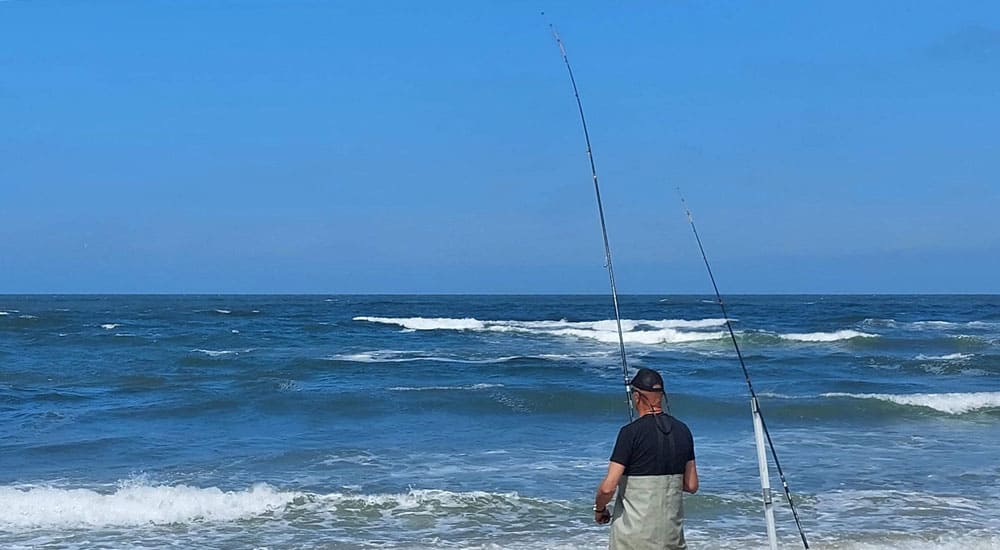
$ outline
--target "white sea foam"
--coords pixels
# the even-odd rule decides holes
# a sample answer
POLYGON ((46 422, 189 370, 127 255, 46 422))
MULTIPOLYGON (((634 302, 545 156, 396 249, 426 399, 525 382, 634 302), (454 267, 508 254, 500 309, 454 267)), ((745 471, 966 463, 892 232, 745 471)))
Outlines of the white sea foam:
POLYGON ((909 323, 909 326, 919 329, 924 328, 941 329, 958 327, 964 324, 962 324, 953 322, 936 320, 928 320, 924 321, 918 321, 909 323))
POLYGON ((383 510, 446 509, 488 508, 494 505, 512 506, 520 503, 524 504, 541 503, 532 499, 521 497, 517 492, 495 493, 480 491, 456 492, 437 489, 412 489, 405 493, 361 494, 334 493, 316 496, 316 502, 334 506, 339 510, 354 510, 375 507, 383 510))
POLYGON ((362 317, 356 317, 352 320, 359 321, 365 321, 374 323, 391 324, 397 325, 414 330, 483 330, 485 326, 484 322, 471 318, 456 319, 448 318, 424 318, 420 317, 406 318, 362 317))
POLYGON ((206 521, 226 522, 257 516, 282 509, 301 494, 281 491, 265 484, 258 484, 241 491, 224 491, 215 487, 200 488, 183 485, 157 486, 140 483, 126 483, 110 493, 81 488, 71 489, 40 486, 28 487, 0 486, 0 527, 9 530, 18 529, 70 527, 75 528, 179 524, 206 521))
POLYGON ((970 321, 919 320, 921 321, 903 322, 892 319, 888 319, 868 318, 861 323, 866 326, 870 326, 890 328, 900 328, 905 330, 918 331, 945 331, 962 328, 977 329, 987 329, 996 328, 1000 323, 993 321, 976 320, 970 321))
POLYGON ((915 357, 916 360, 927 361, 959 361, 968 359, 974 357, 974 354, 958 353, 952 353, 954 354, 949 354, 937 356, 920 354, 915 357))
POLYGON ((122 325, 116 323, 108 323, 100 325, 103 329, 107 330, 111 330, 117 328, 122 325))
POLYGON ((231 355, 237 355, 243 353, 248 353, 254 350, 251 348, 246 348, 248 349, 236 350, 218 350, 196 349, 190 350, 193 352, 202 353, 211 357, 219 357, 231 355))
MULTIPOLYGON (((689 328, 694 329, 724 327, 726 324, 726 320, 721 318, 709 318, 697 320, 688 320, 676 319, 655 321, 649 320, 638 321, 641 324, 646 324, 657 327, 664 328, 689 328)), ((730 319, 731 322, 736 323, 738 319, 730 319)))
POLYGON ((854 339, 855 338, 874 338, 878 335, 848 329, 829 332, 798 333, 780 334, 779 337, 785 340, 804 342, 830 342, 854 339))
POLYGON ((181 485, 151 485, 144 481, 125 483, 112 490, 39 486, 0 486, 0 532, 66 528, 95 529, 138 527, 153 525, 185 525, 214 522, 229 522, 270 515, 280 515, 292 508, 315 514, 338 516, 376 511, 382 516, 418 512, 437 514, 491 512, 497 510, 567 510, 571 507, 563 501, 546 501, 522 497, 517 492, 495 493, 480 491, 458 492, 436 489, 412 489, 404 493, 361 494, 339 493, 320 494, 280 490, 262 482, 243 490, 225 491, 215 487, 203 488, 181 485))
POLYGON ((404 386, 398 387, 393 387, 387 388, 391 391, 433 391, 438 390, 442 391, 453 390, 480 390, 494 388, 504 387, 504 384, 498 384, 480 383, 478 384, 459 386, 436 386, 414 387, 408 387, 404 386))
POLYGON ((866 318, 860 323, 864 326, 869 326, 891 328, 895 328, 897 325, 897 321, 894 319, 870 318, 866 318))
POLYGON ((230 310, 222 309, 216 309, 214 310, 216 313, 225 314, 230 314, 231 312, 230 310))
MULTIPOLYGON (((425 318, 421 317, 397 318, 360 316, 353 320, 401 326, 405 330, 450 330, 521 333, 596 340, 607 343, 618 343, 617 324, 614 320, 583 321, 551 320, 538 321, 482 320, 471 318, 425 318)), ((691 320, 677 319, 655 320, 640 320, 622 319, 621 324, 625 343, 655 345, 713 340, 725 337, 723 332, 697 330, 724 326, 725 319, 711 319, 691 320)))
POLYGON ((979 410, 1000 408, 1000 392, 944 393, 935 394, 925 393, 911 394, 843 393, 823 393, 822 397, 843 397, 859 399, 872 399, 890 402, 900 405, 930 408, 945 413, 957 415, 979 410))
POLYGON ((0 316, 8 316, 9 314, 9 312, 5 311, 0 311, 0 316))
POLYGON ((447 363, 478 364, 490 364, 501 363, 524 358, 523 356, 504 356, 493 358, 471 359, 426 355, 421 352, 409 352, 384 350, 347 354, 338 354, 324 358, 333 361, 346 361, 366 363, 404 363, 420 361, 425 361, 447 363))
MULTIPOLYGON (((658 330, 628 330, 623 326, 622 338, 626 343, 650 345, 680 343, 715 340, 725 337, 723 332, 686 332, 667 328, 658 330)), ((583 339, 593 339, 605 343, 613 344, 618 343, 619 337, 616 331, 601 330, 571 329, 552 330, 548 333, 559 336, 568 336, 583 339)))

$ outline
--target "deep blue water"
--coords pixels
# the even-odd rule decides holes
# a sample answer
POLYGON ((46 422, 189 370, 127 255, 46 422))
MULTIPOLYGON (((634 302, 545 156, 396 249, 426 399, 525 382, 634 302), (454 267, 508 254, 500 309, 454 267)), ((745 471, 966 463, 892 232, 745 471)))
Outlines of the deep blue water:
MULTIPOLYGON (((601 548, 607 543, 607 528, 591 524, 592 492, 603 475, 617 430, 628 418, 610 300, 602 296, 0 296, 0 548, 95 548, 352 548, 356 547, 601 548)), ((726 301, 769 427, 813 547, 819 548, 1000 548, 1000 296, 735 296, 726 301)), ((694 432, 703 489, 687 499, 689 543, 699 548, 743 548, 763 545, 763 524, 746 386, 714 301, 702 296, 633 296, 621 299, 630 368, 648 366, 664 373, 672 412, 694 432)), ((786 505, 778 504, 779 533, 791 549, 798 539, 786 505)))

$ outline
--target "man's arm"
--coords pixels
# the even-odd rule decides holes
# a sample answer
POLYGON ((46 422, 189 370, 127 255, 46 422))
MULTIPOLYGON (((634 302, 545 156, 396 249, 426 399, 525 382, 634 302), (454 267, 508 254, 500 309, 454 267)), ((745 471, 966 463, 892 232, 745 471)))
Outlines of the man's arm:
POLYGON ((691 460, 686 463, 683 478, 683 491, 694 494, 699 489, 699 480, 695 460, 691 460))
POLYGON ((599 523, 607 523, 610 519, 610 515, 607 511, 607 506, 613 497, 618 486, 619 481, 625 470, 625 466, 621 464, 611 461, 606 476, 599 486, 595 498, 595 520, 599 523))

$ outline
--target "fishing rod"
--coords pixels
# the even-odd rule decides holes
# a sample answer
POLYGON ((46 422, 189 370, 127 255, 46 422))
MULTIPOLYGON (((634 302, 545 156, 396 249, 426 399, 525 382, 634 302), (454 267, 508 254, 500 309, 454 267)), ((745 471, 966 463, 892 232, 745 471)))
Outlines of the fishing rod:
POLYGON ((755 438, 757 443, 758 464, 760 473, 770 545, 773 550, 777 547, 773 513, 773 503, 771 495, 766 455, 763 446, 762 433, 767 442, 782 484, 785 496, 790 508, 804 547, 808 549, 809 545, 801 524, 800 519, 791 496, 789 487, 779 461, 778 456, 760 409, 758 398, 754 389, 723 300, 689 208, 679 188, 677 190, 700 251, 714 290, 717 302, 721 309, 733 345, 745 378, 751 399, 751 407, 754 423, 755 438))
POLYGON ((597 203, 604 245, 605 263, 608 272, 616 322, 621 362, 630 422, 633 420, 633 404, 629 394, 629 374, 620 313, 609 241, 605 220, 604 211, 589 133, 580 96, 573 72, 563 43, 554 26, 550 23, 549 28, 559 48, 563 60, 567 69, 576 101, 586 143, 586 150, 589 162, 597 203))

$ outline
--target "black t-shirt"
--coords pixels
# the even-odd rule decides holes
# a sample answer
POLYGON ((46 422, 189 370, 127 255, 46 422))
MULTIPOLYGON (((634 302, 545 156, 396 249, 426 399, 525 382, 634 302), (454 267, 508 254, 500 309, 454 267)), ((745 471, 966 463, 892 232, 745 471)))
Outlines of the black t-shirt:
POLYGON ((621 428, 610 460, 625 466, 624 476, 645 476, 683 474, 687 462, 695 459, 693 438, 689 429, 684 423, 667 414, 647 414, 621 428))

